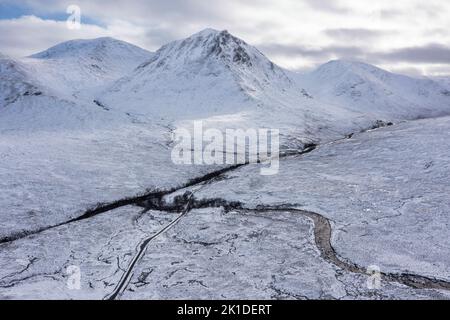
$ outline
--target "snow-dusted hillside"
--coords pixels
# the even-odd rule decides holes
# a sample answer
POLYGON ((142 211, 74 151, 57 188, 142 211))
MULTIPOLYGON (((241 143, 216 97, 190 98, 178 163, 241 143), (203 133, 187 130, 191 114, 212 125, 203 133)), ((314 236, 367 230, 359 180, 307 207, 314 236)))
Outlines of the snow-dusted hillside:
MULTIPOLYGON (((435 115, 447 109, 449 97, 436 91, 439 86, 434 81, 418 80, 388 73, 374 67, 352 62, 330 62, 311 74, 299 77, 275 65, 255 48, 225 31, 206 29, 186 39, 173 42, 152 54, 136 47, 110 38, 70 41, 25 59, 12 59, 1 55, 0 64, 1 89, 0 112, 0 132, 2 139, 3 170, 0 177, 9 192, 5 206, 14 205, 7 213, 23 209, 9 201, 28 188, 29 207, 36 213, 33 219, 43 226, 54 223, 57 211, 58 219, 63 219, 96 204, 96 200, 113 199, 97 195, 98 189, 104 194, 110 195, 139 193, 148 187, 157 188, 160 175, 153 174, 153 169, 168 175, 165 185, 175 178, 166 172, 177 172, 170 160, 170 131, 178 126, 190 125, 189 120, 204 119, 208 125, 220 128, 240 127, 249 128, 269 127, 279 129, 284 147, 301 148, 308 142, 327 142, 370 127, 380 118, 385 121, 435 115), (127 159, 139 163, 143 158, 156 165, 146 174, 142 174, 139 166, 132 170, 127 166, 117 166, 127 159), (71 204, 70 210, 61 210, 58 202, 63 196, 50 190, 72 190, 63 194, 71 204), (89 163, 96 163, 97 156, 103 168, 86 174, 89 163), (77 191, 83 190, 83 198, 88 200, 76 211, 77 191), (365 78, 362 88, 352 89, 352 83, 365 78), (142 178, 127 184, 123 180, 126 175, 142 178), (114 193, 108 192, 108 185, 122 185, 114 193), (428 102, 422 107, 416 107, 420 98, 428 102), (77 188, 72 189, 73 176, 78 178, 77 188), (336 87, 349 89, 338 96, 336 87), (83 159, 68 167, 69 159, 83 159), (108 181, 93 186, 89 181, 108 181), (114 156, 107 153, 111 149, 119 150, 114 156), (58 178, 47 179, 53 175, 58 167, 58 178), (23 161, 23 155, 38 161, 23 161), (360 90, 360 95, 352 96, 353 90, 360 90), (116 171, 114 175, 108 173, 109 168, 116 171), (45 199, 45 205, 39 205, 40 199, 45 199), (423 114, 424 109, 434 109, 423 114)), ((205 172, 205 168, 189 168, 187 176, 192 177, 205 172)), ((30 228, 27 224, 17 230, 30 228)))
POLYGON ((190 126, 190 120, 203 119, 207 125, 219 128, 240 127, 249 128, 270 127, 282 130, 283 143, 292 147, 291 142, 325 141, 371 127, 378 120, 393 121, 446 114, 450 113, 450 97, 443 85, 431 80, 415 79, 390 73, 372 66, 358 62, 332 61, 305 75, 298 75, 278 67, 255 48, 225 31, 206 29, 187 38, 167 44, 154 54, 124 42, 109 38, 69 41, 27 58, 10 63, 11 59, 2 59, 0 76, 7 80, 2 91, 4 105, 16 101, 20 116, 10 109, 0 121, 5 123, 7 129, 13 129, 16 124, 27 127, 26 119, 42 119, 43 123, 33 121, 29 128, 46 128, 53 125, 49 121, 76 128, 79 121, 81 129, 89 122, 91 127, 133 122, 150 122, 164 126, 190 126), (66 106, 70 111, 55 112, 58 104, 66 106), (26 97, 37 93, 43 97, 26 97), (29 105, 39 105, 33 111, 29 105))
POLYGON ((450 88, 444 82, 404 77, 359 62, 333 61, 308 74, 299 75, 278 67, 252 46, 226 32, 207 29, 188 38, 167 44, 154 54, 112 38, 69 41, 32 56, 18 60, 0 55, 0 221, 0 298, 102 298, 111 294, 120 281, 124 281, 122 298, 338 298, 446 298, 450 288, 447 253, 448 224, 449 118, 427 119, 358 134, 381 120, 395 121, 450 113, 450 88), (171 133, 176 127, 191 125, 192 120, 204 120, 206 125, 221 129, 234 127, 279 129, 285 147, 301 149, 311 141, 320 145, 312 154, 282 157, 277 177, 261 177, 258 166, 246 166, 224 172, 222 166, 190 166, 173 164, 171 133), (377 292, 365 287, 367 278, 363 268, 373 263, 382 267, 383 272, 412 272, 413 286, 406 277, 391 275, 377 292), (83 274, 81 290, 67 290, 67 266, 80 266, 83 274), (153 235, 160 241, 137 262, 128 279, 123 276, 136 254, 153 235), (198 210, 179 195, 192 190, 198 210), (228 213, 217 207, 219 203, 235 209, 228 213), (234 201, 239 201, 251 211, 242 210, 234 201), (278 206, 278 210, 264 210, 264 206, 278 206), (438 279, 445 283, 437 288, 438 279))
POLYGON ((26 58, 11 58, 0 54, 0 72, 1 86, 0 107, 15 101, 22 96, 46 93, 60 98, 73 99, 77 102, 89 93, 93 92, 124 76, 129 73, 140 64, 152 57, 152 53, 128 43, 110 38, 99 38, 91 40, 73 40, 59 44, 49 49, 26 58))
POLYGON ((333 61, 306 75, 297 75, 278 67, 255 48, 225 31, 206 29, 186 39, 173 42, 159 49, 152 59, 141 65, 131 74, 121 79, 98 96, 98 100, 109 108, 151 117, 154 121, 171 122, 186 126, 186 120, 202 119, 214 127, 266 127, 279 128, 284 132, 285 142, 295 138, 303 141, 314 140, 328 140, 370 127, 378 120, 393 121, 446 114, 450 114, 450 100, 439 83, 429 80, 415 79, 390 73, 370 65, 356 62, 333 61))
POLYGON ((110 82, 118 79, 129 73, 140 64, 144 62, 152 57, 152 53, 131 44, 111 38, 106 37, 89 40, 75 40, 69 41, 59 44, 44 51, 31 56, 25 61, 34 67, 36 71, 40 73, 40 79, 45 83, 49 83, 52 88, 57 89, 61 93, 78 91, 95 87, 102 87, 106 85, 110 82))
POLYGON ((316 98, 326 103, 341 105, 345 108, 384 119, 389 120, 407 119, 424 117, 437 116, 450 113, 450 97, 446 93, 445 88, 438 82, 428 79, 417 79, 402 75, 394 74, 368 64, 352 61, 335 60, 321 66, 312 72, 302 75, 297 75, 296 79, 299 84, 307 89, 316 98))
MULTIPOLYGON (((226 201, 241 201, 243 207, 256 210, 212 208, 194 209, 182 216, 172 212, 126 206, 76 222, 62 225, 0 246, 0 299, 102 299, 111 295, 146 239, 157 237, 137 262, 119 298, 126 299, 428 299, 449 299, 449 290, 439 290, 429 284, 422 289, 420 278, 407 287, 408 280, 424 275, 433 281, 449 281, 448 203, 449 141, 450 118, 415 121, 356 135, 350 139, 322 146, 310 154, 282 159, 280 175, 273 177, 261 177, 257 165, 244 167, 191 189, 198 200, 219 199, 226 201), (354 263, 363 270, 370 265, 378 266, 386 274, 405 274, 403 282, 393 281, 382 275, 380 289, 368 288, 369 275, 344 268, 329 258, 320 244, 328 240, 339 260, 354 263), (67 267, 79 267, 82 273, 80 291, 67 288, 67 267), (314 220, 299 209, 312 210, 322 217, 314 220), (278 206, 281 210, 264 209, 278 206)), ((151 153, 141 149, 107 150, 115 145, 102 142, 103 148, 96 156, 83 154, 69 163, 54 170, 50 179, 59 195, 39 201, 32 197, 33 190, 41 187, 38 180, 28 181, 23 193, 18 195, 5 188, 14 200, 5 208, 14 208, 14 217, 23 205, 26 209, 20 218, 36 223, 40 206, 58 206, 61 213, 68 212, 73 206, 82 205, 95 195, 89 184, 96 177, 94 189, 108 197, 151 179, 171 178, 176 182, 191 166, 180 167, 174 172, 164 167, 166 160, 156 163, 145 160, 151 153), (70 181, 83 181, 82 186, 62 181, 74 165, 85 174, 69 176, 70 181), (64 191, 55 187, 59 184, 66 184, 64 191), (110 155, 105 163, 104 158, 109 150, 110 155), (117 162, 107 163, 117 157, 117 162), (106 173, 100 177, 98 170, 106 173)), ((36 155, 27 155, 27 161, 22 160, 16 172, 26 171, 36 155)), ((83 140, 77 141, 64 152, 75 147, 75 155, 84 149, 83 140)), ((6 228, 13 226, 12 213, 8 211, 6 228)), ((41 160, 38 167, 45 167, 45 159, 41 160)), ((54 196, 49 186, 48 196, 54 196)))
POLYGON ((123 123, 130 122, 129 118, 123 113, 118 114, 113 112, 107 113, 104 107, 94 102, 95 93, 104 87, 127 74, 143 62, 152 57, 152 53, 128 43, 110 38, 101 38, 90 40, 75 40, 62 43, 42 52, 26 58, 13 59, 4 56, 0 56, 0 126, 0 131, 9 130, 31 132, 29 131, 59 129, 82 130, 113 125, 118 122, 123 123))
POLYGON ((269 90, 274 91, 280 91, 288 89, 292 86, 291 80, 287 77, 283 70, 272 63, 257 50, 225 31, 206 29, 186 39, 172 42, 158 50, 152 59, 142 65, 131 75, 122 79, 104 93, 102 99, 108 104, 120 108, 142 113, 148 113, 175 119, 192 118, 207 116, 235 113, 255 108, 257 103, 253 97, 269 90), (124 100, 124 92, 129 92, 124 100))
POLYGON ((29 67, 23 63, 17 60, 4 55, 0 55, 0 108, 15 102, 19 97, 32 95, 36 96, 42 94, 35 80, 30 77, 29 67))
POLYGON ((434 80, 438 82, 445 88, 444 93, 444 94, 449 95, 450 95, 450 77, 446 76, 448 77, 441 76, 443 77, 436 77, 432 80, 434 80))

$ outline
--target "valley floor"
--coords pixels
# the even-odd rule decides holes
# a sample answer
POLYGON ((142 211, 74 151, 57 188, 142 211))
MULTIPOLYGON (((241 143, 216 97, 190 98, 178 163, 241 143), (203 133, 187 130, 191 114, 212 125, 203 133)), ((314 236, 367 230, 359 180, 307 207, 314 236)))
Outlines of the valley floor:
POLYGON ((258 165, 250 165, 200 179, 176 191, 188 181, 211 172, 212 168, 171 165, 170 148, 164 144, 145 145, 146 133, 131 132, 122 140, 108 134, 89 137, 54 138, 5 136, 0 145, 3 166, 0 170, 1 199, 0 260, 0 299, 35 298, 66 299, 244 299, 450 299, 450 293, 450 199, 450 117, 399 123, 393 126, 354 135, 350 138, 322 145, 308 154, 289 156, 281 160, 279 175, 261 177, 258 165), (144 199, 138 198, 95 212, 79 220, 69 222, 100 202, 110 202, 160 188, 174 191, 144 199), (74 270, 80 270, 81 285, 73 287, 74 270), (370 276, 370 270, 380 271, 381 283, 377 286, 377 274, 370 276), (42 155, 47 152, 55 156, 50 159, 42 155))

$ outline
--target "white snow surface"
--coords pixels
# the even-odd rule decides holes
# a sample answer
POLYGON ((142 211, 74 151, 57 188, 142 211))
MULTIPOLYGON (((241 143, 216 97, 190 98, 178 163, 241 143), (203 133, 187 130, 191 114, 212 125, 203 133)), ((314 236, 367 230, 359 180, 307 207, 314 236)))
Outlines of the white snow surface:
POLYGON ((310 73, 296 76, 299 85, 304 86, 311 94, 328 103, 341 105, 351 110, 380 118, 385 120, 412 119, 425 117, 445 115, 449 113, 449 100, 444 87, 440 82, 422 78, 417 79, 402 75, 394 74, 365 63, 353 61, 335 60, 325 64, 310 73))
POLYGON ((339 255, 364 267, 376 265, 386 272, 418 274, 450 280, 449 242, 450 234, 449 198, 450 146, 450 117, 401 123, 394 127, 380 129, 357 135, 352 138, 325 145, 306 155, 287 158, 282 161, 279 175, 267 177, 256 174, 259 170, 258 165, 250 165, 228 174, 221 180, 196 193, 199 198, 219 198, 243 203, 249 207, 286 205, 319 213, 333 222, 333 244, 339 255))
MULTIPOLYGON (((306 143, 321 143, 319 150, 303 157, 282 159, 280 174, 267 179, 260 176, 257 167, 246 167, 228 175, 229 179, 208 185, 199 195, 206 198, 219 197, 251 204, 290 204, 317 211, 333 221, 333 244, 340 255, 361 265, 377 264, 387 271, 406 271, 449 280, 448 245, 441 239, 448 239, 449 117, 401 123, 401 121, 450 115, 450 85, 442 79, 419 79, 393 74, 370 65, 352 61, 332 61, 307 74, 295 74, 274 64, 255 48, 225 31, 206 29, 186 39, 170 43, 153 53, 111 38, 69 41, 27 58, 0 57, 0 239, 35 231, 78 217, 101 202, 111 202, 151 190, 177 187, 218 167, 174 165, 171 160, 171 132, 178 127, 189 127, 193 120, 203 120, 206 126, 218 128, 280 128, 283 148, 303 148, 306 143), (375 125, 378 120, 396 123, 397 127, 357 134, 375 125), (327 144, 356 132, 354 139, 327 144)), ((164 279, 165 264, 176 262, 192 252, 193 260, 184 265, 180 274, 183 291, 176 291, 176 281, 165 283, 168 287, 145 284, 134 297, 218 297, 215 290, 202 289, 199 281, 223 290, 225 297, 240 298, 232 292, 243 292, 240 297, 323 298, 366 298, 372 295, 352 286, 357 276, 343 272, 336 276, 335 267, 322 259, 314 249, 310 220, 281 216, 279 226, 266 217, 221 216, 217 210, 196 211, 199 223, 181 224, 165 237, 152 256, 160 262, 157 279, 164 279), (272 240, 283 250, 251 259, 252 264, 264 263, 268 258, 280 262, 289 259, 285 268, 271 262, 262 282, 245 265, 249 247, 235 239, 252 239, 252 227, 239 228, 242 218, 250 225, 265 225, 270 232, 261 235, 260 251, 268 252, 272 240), (199 233, 209 223, 212 231, 203 233, 205 241, 214 240, 220 225, 224 226, 223 238, 202 253, 218 258, 209 262, 195 254, 195 243, 188 246, 177 234, 199 233), (231 270, 210 274, 208 270, 229 263, 232 269, 242 267, 225 291, 219 280, 229 277, 231 270), (311 269, 300 271, 289 248, 297 248, 299 244, 306 248, 301 254, 311 269), (215 253, 230 245, 237 250, 234 258, 218 257, 215 253), (304 232, 291 240, 283 231, 297 228, 304 232), (204 265, 195 271, 202 279, 186 275, 194 264, 204 265), (323 282, 309 280, 324 271, 323 282), (167 258, 166 251, 172 245, 177 248, 167 258), (233 227, 242 233, 233 239, 233 227)), ((2 245, 0 285, 10 288, 1 294, 2 298, 26 298, 49 297, 40 290, 57 287, 52 298, 101 298, 114 287, 123 266, 111 265, 114 259, 127 262, 136 242, 144 236, 123 215, 139 215, 134 208, 122 208, 111 222, 107 215, 85 220, 72 228, 70 224, 2 245), (112 259, 105 259, 102 270, 91 273, 94 291, 67 292, 62 282, 68 256, 74 264, 86 265, 89 271, 97 267, 95 260, 107 250, 112 259), (76 259, 70 252, 54 246, 62 239, 67 246, 81 234, 89 238, 88 247, 75 245, 76 259), (11 264, 14 259, 25 260, 36 247, 36 241, 42 245, 28 274, 21 278, 23 263, 11 264), (120 238, 118 254, 110 244, 117 236, 129 233, 131 238, 120 238), (99 235, 91 232, 97 223, 107 230, 99 235), (97 280, 106 273, 112 280, 106 284, 97 280), (123 229, 108 224, 123 223, 123 229)), ((408 297, 435 298, 437 293, 389 286, 377 298, 408 297)), ((147 257, 138 274, 146 274, 147 257)), ((133 279, 133 286, 140 285, 141 280, 133 279)), ((123 298, 133 298, 128 291, 123 298)))
MULTIPOLYGON (((366 288, 367 277, 336 269, 320 257, 313 240, 312 223, 299 215, 284 214, 272 215, 245 214, 237 212, 224 213, 221 209, 193 210, 184 220, 151 243, 143 259, 138 264, 127 290, 121 295, 122 299, 297 299, 449 299, 448 293, 429 290, 416 290, 393 283, 383 283, 383 290, 375 291, 366 288)), ((135 207, 124 207, 69 226, 65 226, 38 234, 33 240, 24 239, 5 245, 0 245, 0 299, 103 299, 109 296, 129 264, 142 240, 155 234, 175 219, 177 215, 153 211, 144 213, 135 207), (67 271, 76 266, 80 272, 80 287, 76 291, 66 286, 69 281, 67 271)))
POLYGON ((44 84, 49 83, 52 89, 57 89, 58 93, 63 94, 67 92, 75 92, 88 89, 92 89, 92 87, 102 87, 128 74, 140 64, 146 61, 152 57, 152 53, 131 44, 111 38, 106 37, 90 40, 73 40, 59 44, 44 51, 31 56, 24 61, 33 66, 35 72, 39 73, 39 78, 44 84))

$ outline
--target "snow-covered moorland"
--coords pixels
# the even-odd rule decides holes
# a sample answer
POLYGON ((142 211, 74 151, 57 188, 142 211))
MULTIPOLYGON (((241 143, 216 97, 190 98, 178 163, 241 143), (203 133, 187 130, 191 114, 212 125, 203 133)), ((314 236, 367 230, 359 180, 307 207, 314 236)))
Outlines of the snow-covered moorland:
POLYGON ((371 65, 350 61, 332 61, 307 74, 297 74, 275 65, 257 49, 225 31, 206 29, 188 38, 164 45, 155 54, 111 38, 69 41, 27 58, 13 58, 0 55, 0 294, 0 298, 297 298, 383 298, 448 298, 449 282, 448 240, 449 176, 450 95, 447 83, 441 79, 417 79, 390 73, 371 65), (213 128, 279 128, 282 150, 302 150, 312 145, 319 146, 313 152, 281 158, 279 175, 261 177, 258 164, 228 169, 221 166, 176 165, 171 160, 173 130, 183 127, 189 128, 196 119, 213 128), (373 264, 381 269, 382 287, 369 290, 365 270, 373 264), (75 265, 81 272, 80 290, 69 290, 67 268, 75 265))

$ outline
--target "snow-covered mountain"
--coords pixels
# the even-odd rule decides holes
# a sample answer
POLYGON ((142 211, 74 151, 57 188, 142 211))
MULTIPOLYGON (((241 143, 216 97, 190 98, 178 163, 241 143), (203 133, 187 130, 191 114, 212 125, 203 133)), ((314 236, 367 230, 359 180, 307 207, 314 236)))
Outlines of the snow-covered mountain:
POLYGON ((56 45, 48 49, 30 56, 30 57, 40 59, 79 59, 80 62, 83 59, 90 59, 94 62, 98 62, 101 66, 116 64, 120 62, 125 65, 116 65, 115 67, 125 71, 137 62, 132 59, 147 59, 150 54, 148 51, 126 42, 109 37, 100 37, 102 38, 90 39, 83 39, 67 41, 56 45))
POLYGON ((7 105, 15 102, 20 96, 34 95, 34 96, 42 94, 35 80, 29 76, 29 71, 26 65, 19 61, 4 55, 0 55, 0 108, 7 105))
POLYGON ((90 40, 74 40, 62 43, 29 57, 14 59, 1 55, 0 62, 0 129, 13 130, 23 128, 28 130, 39 129, 66 128, 83 128, 89 123, 90 127, 110 123, 112 119, 121 119, 121 116, 106 114, 104 108, 94 103, 93 98, 97 91, 129 73, 136 67, 152 57, 152 53, 131 44, 111 38, 99 38, 90 40))
POLYGON ((450 113, 448 96, 443 94, 443 87, 435 81, 411 78, 390 73, 376 67, 358 62, 342 61, 332 61, 305 75, 297 75, 276 65, 255 48, 225 31, 206 29, 185 39, 172 42, 159 49, 152 58, 140 66, 131 74, 121 79, 98 95, 96 99, 109 108, 151 118, 156 121, 185 123, 185 120, 204 119, 216 127, 240 126, 244 127, 267 126, 282 129, 287 136, 303 139, 321 139, 372 126, 378 120, 391 121, 450 113))
POLYGON ((345 133, 351 127, 356 127, 352 120, 358 117, 356 113, 331 105, 326 105, 310 98, 306 91, 296 85, 287 71, 276 65, 255 48, 225 31, 206 29, 183 40, 175 41, 164 46, 156 52, 153 58, 141 65, 131 74, 121 79, 98 96, 97 100, 110 109, 150 118, 156 121, 187 127, 190 120, 202 119, 206 125, 221 128, 239 127, 248 128, 269 127, 281 129, 287 137, 295 136, 308 139, 320 130, 345 133))
POLYGON ((303 76, 278 67, 256 49, 225 31, 207 29, 186 39, 170 43, 153 54, 110 38, 71 41, 27 58, 15 59, 0 55, 0 244, 0 299, 79 299, 131 298, 256 298, 260 299, 311 298, 355 299, 360 298, 448 298, 449 267, 448 223, 450 117, 407 122, 380 130, 358 133, 381 120, 390 121, 450 113, 450 95, 444 82, 403 77, 359 62, 333 61, 303 76), (171 132, 175 127, 192 125, 192 120, 204 120, 204 124, 216 128, 272 128, 280 130, 282 147, 302 149, 308 143, 322 143, 314 152, 280 159, 279 174, 269 177, 259 175, 266 164, 223 169, 223 165, 179 165, 173 162, 171 132), (369 289, 363 276, 368 265, 379 265, 385 276, 380 291, 369 289), (83 273, 80 290, 68 290, 67 277, 69 266, 78 266, 83 273), (145 246, 158 236, 158 244, 147 251, 145 246), (183 206, 184 215, 171 214, 183 206), (236 211, 216 208, 218 203, 236 211))
POLYGON ((105 86, 129 73, 140 64, 152 57, 152 53, 128 43, 110 38, 99 38, 91 40, 74 40, 62 43, 26 58, 12 59, 4 55, 0 56, 0 76, 2 80, 2 85, 0 106, 15 101, 26 93, 31 95, 36 92, 42 92, 55 96, 67 99, 71 97, 80 98, 79 91, 90 91, 96 88, 105 86))
MULTIPOLYGON (((117 122, 150 122, 168 126, 181 126, 192 120, 201 119, 216 127, 270 127, 280 129, 287 140, 319 140, 333 138, 372 126, 378 120, 392 121, 445 114, 450 114, 450 97, 443 84, 429 79, 416 79, 391 73, 364 63, 348 61, 332 61, 307 74, 299 75, 277 66, 255 48, 225 31, 206 29, 187 38, 169 43, 155 53, 151 53, 130 44, 110 38, 68 41, 26 58, 15 60, 4 57, 0 60, 2 83, 2 106, 16 102, 24 113, 34 112, 25 118, 37 118, 52 119, 62 125, 67 121, 75 128, 77 122, 93 122, 97 124, 117 122), (56 112, 61 104, 67 105, 71 112, 56 112), (26 109, 33 104, 37 110, 26 109)), ((49 120, 40 123, 33 120, 33 127, 47 127, 49 120)), ((14 127, 15 122, 3 115, 8 127, 14 127)), ((23 113, 18 121, 25 126, 23 113)), ((14 111, 9 111, 8 117, 15 117, 14 111)))
POLYGON ((348 109, 370 115, 392 120, 406 118, 428 117, 450 113, 450 101, 444 87, 438 82, 428 79, 417 79, 402 75, 395 74, 365 63, 354 61, 334 60, 323 65, 310 73, 297 76, 298 83, 305 88, 321 101, 332 104, 338 104, 348 109))
POLYGON ((79 91, 94 87, 104 86, 128 74, 139 65, 152 57, 152 53, 131 44, 111 38, 107 37, 89 40, 73 40, 62 43, 29 57, 26 62, 32 65, 41 74, 40 78, 46 83, 51 83, 53 88, 61 92, 72 92, 79 91))
POLYGON ((272 63, 256 49, 225 31, 218 31, 211 29, 206 29, 186 39, 173 42, 166 45, 156 52, 153 58, 137 68, 134 73, 122 79, 104 93, 101 99, 106 104, 140 113, 148 113, 159 116, 174 118, 208 116, 240 112, 256 106, 254 97, 270 91, 275 92, 289 89, 292 85, 291 81, 282 69, 272 63), (124 101, 124 93, 129 93, 124 101))
POLYGON ((433 78, 434 81, 438 82, 445 88, 444 93, 450 95, 450 76, 441 76, 433 78))

